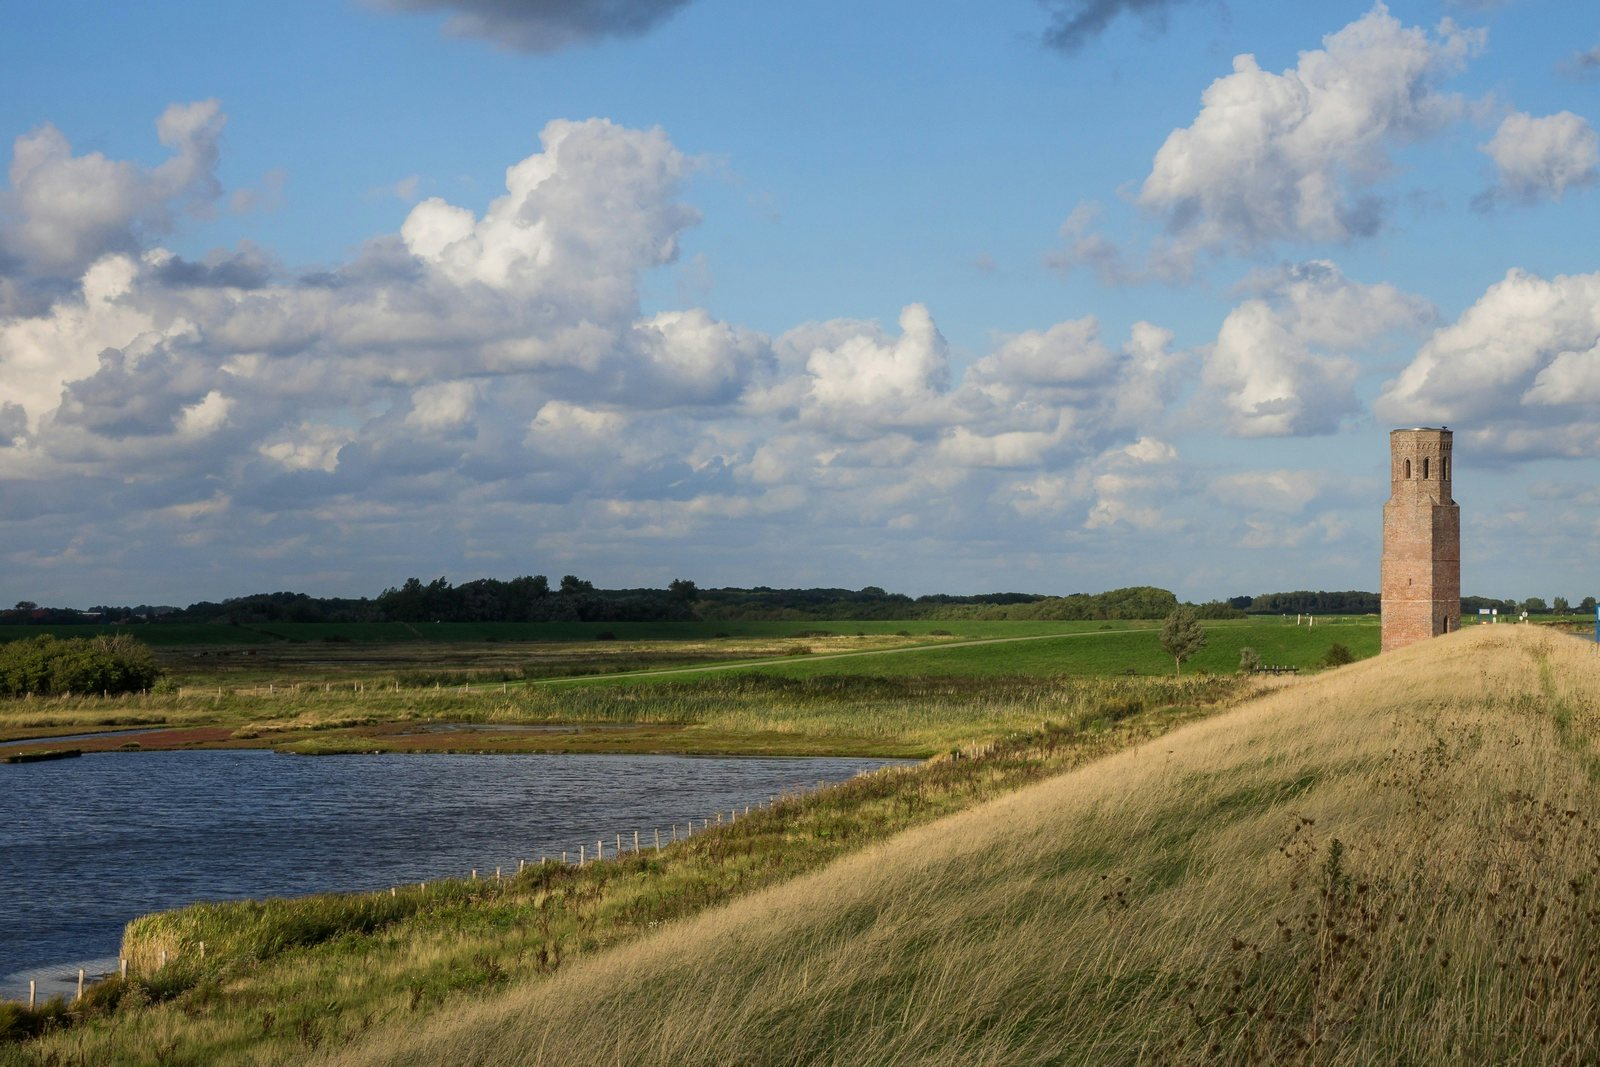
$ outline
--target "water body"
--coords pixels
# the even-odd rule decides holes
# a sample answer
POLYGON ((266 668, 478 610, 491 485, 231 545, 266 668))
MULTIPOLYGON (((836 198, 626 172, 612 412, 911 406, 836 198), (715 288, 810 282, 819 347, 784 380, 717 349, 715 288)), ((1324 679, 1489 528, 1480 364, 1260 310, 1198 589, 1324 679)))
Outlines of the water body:
POLYGON ((40 981, 40 994, 65 991, 81 965, 93 974, 114 967, 124 924, 138 915, 198 901, 381 889, 403 883, 515 870, 519 860, 571 853, 622 833, 629 846, 634 829, 648 842, 652 831, 765 802, 773 794, 803 790, 903 760, 777 759, 602 755, 384 755, 297 757, 247 750, 88 754, 75 760, 0 766, 0 997, 25 997, 30 977, 40 981))

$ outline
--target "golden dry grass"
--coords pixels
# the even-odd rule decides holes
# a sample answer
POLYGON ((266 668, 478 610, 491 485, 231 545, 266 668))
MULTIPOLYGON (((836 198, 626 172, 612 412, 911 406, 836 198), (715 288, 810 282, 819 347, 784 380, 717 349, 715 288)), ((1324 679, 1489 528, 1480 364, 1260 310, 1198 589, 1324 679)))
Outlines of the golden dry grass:
POLYGON ((415 1029, 396 1027, 337 1057, 344 1063, 900 1064, 1081 1062, 1582 1063, 1600 1057, 1600 818, 1591 741, 1600 725, 1600 660, 1589 645, 1522 627, 1481 627, 1298 683, 1143 746, 899 836, 815 873, 731 904, 415 1029))

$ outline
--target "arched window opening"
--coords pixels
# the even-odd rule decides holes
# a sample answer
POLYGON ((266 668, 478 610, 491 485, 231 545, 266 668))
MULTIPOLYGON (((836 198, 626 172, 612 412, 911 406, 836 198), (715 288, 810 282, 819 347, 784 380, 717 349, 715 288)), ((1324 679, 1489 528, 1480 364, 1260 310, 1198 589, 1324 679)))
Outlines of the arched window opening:
POLYGON ((1441 480, 1450 480, 1450 457, 1446 456, 1441 458, 1441 480))
POLYGON ((1404 476, 1408 481, 1412 476, 1410 459, 1406 459, 1404 462, 1404 476))
POLYGON ((1422 478, 1426 481, 1429 477, 1429 469, 1430 463, 1429 458, 1424 457, 1422 461, 1422 478))

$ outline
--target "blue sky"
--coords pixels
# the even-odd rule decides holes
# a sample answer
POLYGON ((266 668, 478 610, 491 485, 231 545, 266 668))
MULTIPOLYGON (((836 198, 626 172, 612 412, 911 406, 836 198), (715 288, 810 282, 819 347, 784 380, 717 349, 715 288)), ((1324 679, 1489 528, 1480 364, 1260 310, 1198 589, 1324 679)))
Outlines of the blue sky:
POLYGON ((0 133, 13 142, 0 194, 0 597, 58 603, 188 601, 276 588, 367 595, 409 577, 579 573, 601 584, 878 585, 908 592, 1075 591, 1151 582, 1196 599, 1289 588, 1376 588, 1387 429, 1443 421, 1455 428, 1469 593, 1579 597, 1596 591, 1587 558, 1600 528, 1599 198, 1600 14, 1581 3, 1251 4, 1183 0, 755 5, 707 0, 354 0, 260 6, 8 4, 0 54, 0 133))

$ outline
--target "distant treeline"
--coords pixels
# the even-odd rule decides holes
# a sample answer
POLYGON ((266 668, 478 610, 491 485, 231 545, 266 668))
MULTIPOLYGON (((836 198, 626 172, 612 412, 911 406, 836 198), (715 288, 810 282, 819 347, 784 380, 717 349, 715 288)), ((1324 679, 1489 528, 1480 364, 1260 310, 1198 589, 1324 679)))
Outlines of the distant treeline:
POLYGON ((1298 590, 1290 592, 1264 593, 1253 597, 1245 596, 1230 598, 1229 604, 1250 614, 1378 614, 1381 609, 1381 599, 1379 593, 1362 591, 1318 591, 1298 590))
MULTIPOLYGON (((415 577, 372 598, 320 598, 293 592, 255 594, 217 602, 203 601, 184 608, 140 606, 135 608, 99 606, 88 611, 44 608, 25 602, 0 613, 0 624, 41 624, 127 622, 211 622, 244 625, 271 623, 631 621, 718 620, 907 620, 924 619, 1113 620, 1162 618, 1179 604, 1169 590, 1146 586, 1064 596, 1010 592, 970 595, 935 594, 914 598, 872 586, 856 590, 837 588, 698 588, 692 580, 676 579, 664 589, 602 589, 575 575, 566 575, 554 587, 543 574, 507 580, 481 579, 454 586, 444 577, 425 583, 415 577)), ((1212 618, 1243 616, 1224 602, 1198 605, 1200 615, 1212 618)))
MULTIPOLYGON (((1381 597, 1377 592, 1357 591, 1300 591, 1232 597, 1227 604, 1248 614, 1378 614, 1381 610, 1381 597)), ((1596 604, 1595 596, 1584 597, 1574 608, 1567 598, 1557 596, 1549 605, 1541 597, 1529 597, 1522 601, 1470 596, 1461 599, 1462 614, 1475 615, 1481 609, 1497 610, 1501 615, 1515 615, 1525 610, 1531 614, 1559 613, 1564 614, 1574 610, 1592 614, 1596 604)))
MULTIPOLYGON (((415 577, 372 598, 315 597, 295 592, 264 593, 187 606, 94 607, 87 610, 42 607, 27 600, 0 612, 0 625, 48 625, 134 622, 297 623, 436 622, 637 622, 707 620, 1119 620, 1163 618, 1180 603, 1172 591, 1144 586, 1062 596, 1013 592, 966 595, 931 594, 913 598, 871 585, 858 590, 835 588, 698 588, 693 580, 675 579, 664 589, 603 589, 580 577, 566 574, 554 587, 544 574, 501 580, 484 578, 453 586, 444 576, 426 583, 415 577)), ((1375 592, 1299 590, 1237 597, 1193 606, 1200 617, 1214 619, 1276 614, 1377 614, 1382 606, 1375 592)), ((1564 597, 1548 605, 1538 597, 1520 601, 1468 597, 1461 602, 1464 614, 1491 607, 1505 614, 1570 611, 1564 597)), ((1577 604, 1577 610, 1593 612, 1594 597, 1577 604)))

